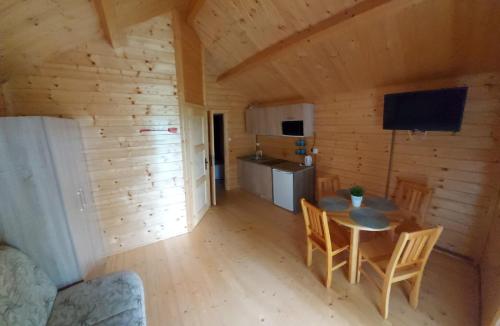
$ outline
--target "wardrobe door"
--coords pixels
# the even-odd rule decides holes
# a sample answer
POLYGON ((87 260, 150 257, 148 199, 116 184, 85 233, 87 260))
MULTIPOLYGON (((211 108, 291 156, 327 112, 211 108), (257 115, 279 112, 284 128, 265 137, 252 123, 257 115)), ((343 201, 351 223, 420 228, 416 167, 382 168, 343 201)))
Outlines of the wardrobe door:
POLYGON ((43 118, 45 129, 57 176, 62 192, 63 202, 77 257, 84 276, 93 269, 104 255, 102 245, 102 238, 88 180, 88 174, 84 158, 79 127, 77 121, 69 119, 51 118, 43 118))
POLYGON ((0 237, 8 244, 19 249, 28 255, 41 268, 46 272, 58 288, 68 285, 80 280, 83 276, 76 258, 74 249, 68 226, 60 189, 54 169, 50 150, 40 117, 0 118, 0 237))

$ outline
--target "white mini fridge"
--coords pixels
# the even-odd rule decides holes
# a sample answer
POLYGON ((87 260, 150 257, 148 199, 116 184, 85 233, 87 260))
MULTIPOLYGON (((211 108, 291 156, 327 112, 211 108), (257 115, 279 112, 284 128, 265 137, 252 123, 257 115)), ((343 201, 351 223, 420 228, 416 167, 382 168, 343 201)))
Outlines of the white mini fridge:
POLYGON ((273 169, 273 198, 274 204, 290 211, 294 211, 294 173, 292 172, 273 169))

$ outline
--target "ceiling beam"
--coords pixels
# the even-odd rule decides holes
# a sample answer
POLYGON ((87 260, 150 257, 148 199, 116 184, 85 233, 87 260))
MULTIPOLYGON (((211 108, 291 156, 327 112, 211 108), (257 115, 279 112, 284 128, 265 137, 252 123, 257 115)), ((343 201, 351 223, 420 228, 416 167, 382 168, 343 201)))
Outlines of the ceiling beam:
POLYGON ((126 28, 145 21, 152 18, 166 13, 172 10, 186 8, 188 3, 184 0, 99 0, 95 0, 95 5, 101 21, 103 32, 113 48, 118 48, 126 45, 126 28))
POLYGON ((206 0, 192 0, 189 5, 187 17, 187 20, 188 24, 193 25, 197 15, 203 6, 205 4, 206 0))
POLYGON ((365 0, 356 4, 351 7, 333 15, 326 19, 321 21, 316 24, 298 32, 284 39, 279 41, 260 51, 218 76, 217 81, 222 81, 235 76, 245 71, 274 57, 278 54, 291 47, 295 46, 304 41, 318 36, 342 23, 350 20, 355 17, 379 7, 394 0, 365 0))
POLYGON ((125 44, 125 34, 123 30, 118 23, 118 19, 113 1, 114 0, 96 0, 95 5, 100 18, 102 30, 106 38, 113 48, 119 48, 125 44))

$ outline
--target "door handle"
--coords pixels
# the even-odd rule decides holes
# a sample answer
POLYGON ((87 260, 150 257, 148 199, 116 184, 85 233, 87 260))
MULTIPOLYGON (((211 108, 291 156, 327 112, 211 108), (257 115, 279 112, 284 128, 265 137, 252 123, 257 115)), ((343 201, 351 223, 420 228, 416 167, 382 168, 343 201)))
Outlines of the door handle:
POLYGON ((208 168, 208 161, 206 157, 205 158, 205 170, 209 169, 208 168))
POLYGON ((80 189, 77 191, 77 195, 80 202, 80 210, 82 213, 85 209, 84 208, 84 203, 82 195, 82 189, 80 189))
POLYGON ((81 192, 83 201, 84 209, 87 209, 87 200, 85 191, 81 188, 80 191, 81 192))

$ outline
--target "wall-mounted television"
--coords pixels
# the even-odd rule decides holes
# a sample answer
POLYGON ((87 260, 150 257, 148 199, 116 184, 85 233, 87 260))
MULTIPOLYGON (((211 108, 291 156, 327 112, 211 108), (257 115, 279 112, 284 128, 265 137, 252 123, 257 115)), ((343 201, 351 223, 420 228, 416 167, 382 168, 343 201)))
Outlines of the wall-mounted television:
POLYGON ((460 131, 467 94, 467 87, 451 88, 423 91, 389 94, 384 95, 384 106, 383 129, 397 130, 428 131, 450 131, 455 132, 460 131))

